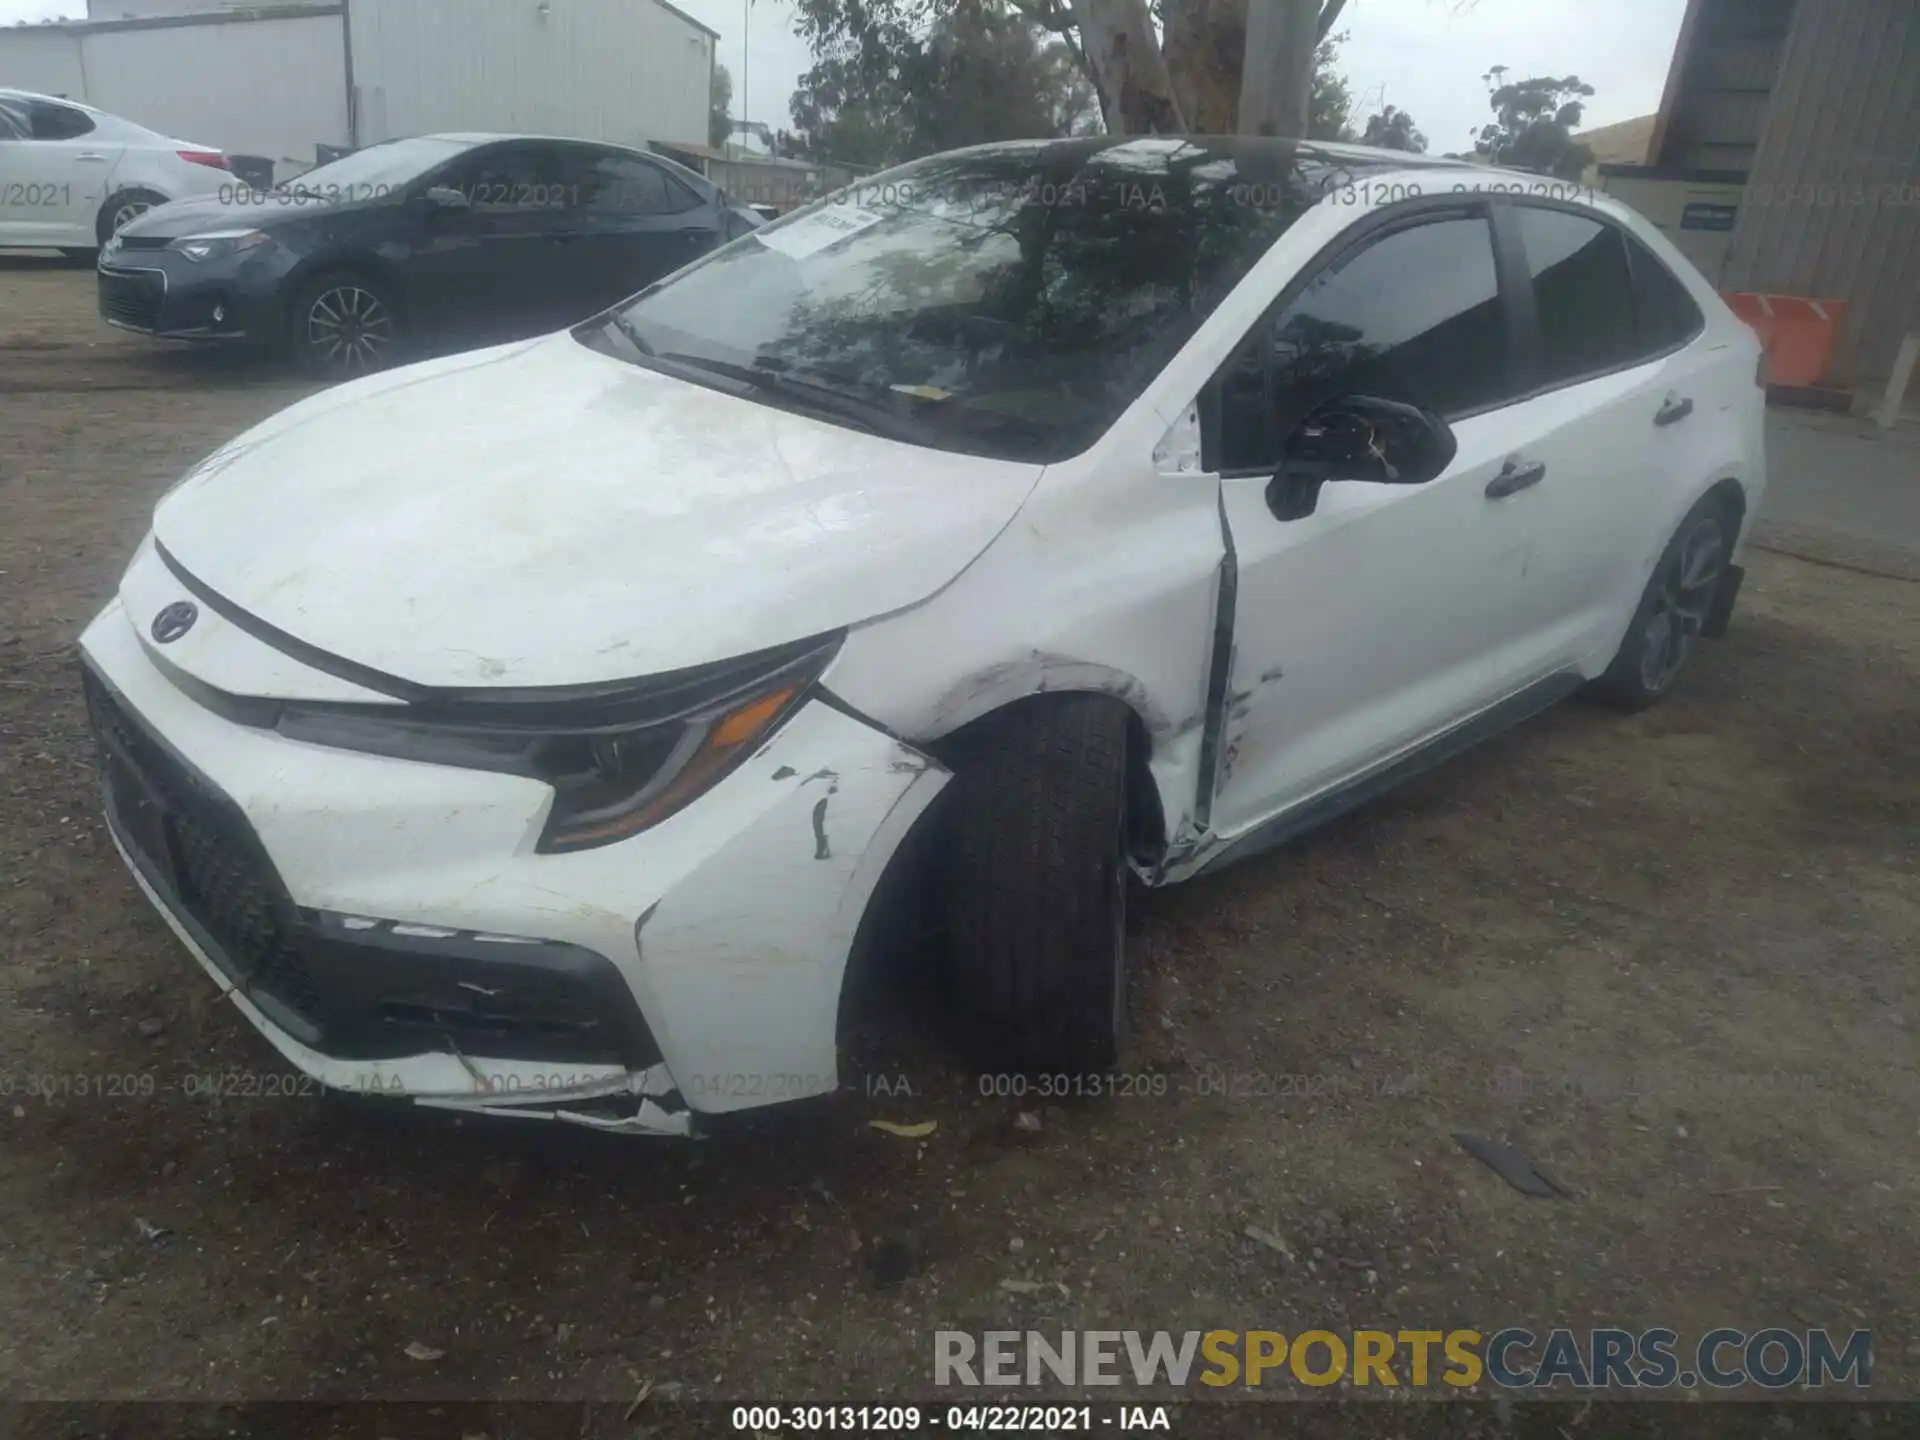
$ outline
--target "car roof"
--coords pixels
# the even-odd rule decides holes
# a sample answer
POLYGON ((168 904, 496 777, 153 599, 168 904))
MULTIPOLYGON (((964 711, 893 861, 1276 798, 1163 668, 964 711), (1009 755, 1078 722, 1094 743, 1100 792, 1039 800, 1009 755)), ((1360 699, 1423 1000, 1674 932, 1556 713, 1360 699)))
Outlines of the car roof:
POLYGON ((1341 141, 1303 140, 1265 136, 1191 134, 1078 137, 997 142, 970 147, 953 153, 984 158, 1000 155, 1063 164, 1087 162, 1109 151, 1113 159, 1124 161, 1128 152, 1171 154, 1187 148, 1240 159, 1265 156, 1342 170, 1351 178, 1369 178, 1395 172, 1419 171, 1485 178, 1492 177, 1535 184, 1548 183, 1544 175, 1482 164, 1475 161, 1414 153, 1341 141))
POLYGON ((67 106, 94 115, 108 115, 108 113, 86 103, 68 98, 24 90, 11 87, 0 86, 0 97, 22 100, 43 101, 54 104, 67 106))
POLYGON ((595 146, 625 150, 635 153, 647 153, 633 145, 578 136, 506 132, 436 132, 410 137, 394 137, 435 140, 472 146, 509 141, 536 141, 595 146))
POLYGON ((679 179, 690 180, 700 185, 713 186, 714 182, 687 166, 668 157, 632 144, 574 136, 497 132, 436 132, 422 135, 394 137, 382 144, 403 140, 425 140, 449 143, 475 148, 494 143, 531 141, 583 146, 612 150, 646 159, 662 167, 679 179))

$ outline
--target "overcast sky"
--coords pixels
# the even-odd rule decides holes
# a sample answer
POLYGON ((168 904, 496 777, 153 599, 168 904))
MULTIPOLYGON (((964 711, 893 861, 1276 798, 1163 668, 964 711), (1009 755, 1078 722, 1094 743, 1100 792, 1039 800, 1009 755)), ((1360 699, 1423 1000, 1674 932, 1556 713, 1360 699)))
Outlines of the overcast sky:
MULTIPOLYGON (((1350 35, 1342 62, 1356 96, 1355 123, 1389 103, 1411 112, 1435 152, 1465 149, 1487 113, 1482 74, 1500 63, 1519 75, 1575 73, 1597 89, 1585 122, 1588 128, 1627 119, 1656 110, 1686 0, 1399 0, 1350 0, 1340 24, 1350 35)), ((788 0, 677 0, 678 5, 721 34, 720 58, 735 78, 735 117, 788 124, 788 98, 809 60, 805 45, 793 34, 788 0)), ((0 0, 0 24, 85 13, 85 0, 0 0)))

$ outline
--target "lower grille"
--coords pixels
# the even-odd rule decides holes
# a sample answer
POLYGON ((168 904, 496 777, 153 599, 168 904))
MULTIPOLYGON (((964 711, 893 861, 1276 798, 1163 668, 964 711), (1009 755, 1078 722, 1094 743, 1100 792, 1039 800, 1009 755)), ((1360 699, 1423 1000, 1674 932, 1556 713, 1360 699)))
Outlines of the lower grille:
POLYGON ((236 980, 257 1000, 264 995, 290 1012, 303 1039, 317 1037, 322 1021, 322 1003, 293 928, 291 907, 263 849, 238 810, 151 736, 89 671, 85 677, 86 697, 124 842, 139 852, 145 870, 173 892, 169 897, 212 938, 236 980), (149 812, 150 824, 127 823, 133 810, 149 812))
POLYGON ((441 1050, 500 1059, 623 1064, 636 1071, 660 1062, 660 1052, 623 976, 604 955, 559 941, 508 940, 468 932, 299 910, 239 806, 170 750, 90 667, 83 667, 83 685, 103 770, 113 831, 167 907, 192 932, 203 950, 271 1021, 317 1051, 342 1059, 383 1059, 441 1050))
POLYGON ((165 292, 163 277, 153 274, 128 274, 102 270, 98 276, 100 311, 104 318, 138 330, 152 332, 158 329, 160 312, 165 292))

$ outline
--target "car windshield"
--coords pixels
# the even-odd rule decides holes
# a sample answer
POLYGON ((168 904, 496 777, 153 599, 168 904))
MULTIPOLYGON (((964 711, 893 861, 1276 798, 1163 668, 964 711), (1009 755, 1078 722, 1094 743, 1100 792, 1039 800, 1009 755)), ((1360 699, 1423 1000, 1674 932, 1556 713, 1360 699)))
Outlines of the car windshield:
POLYGON ((1079 453, 1103 433, 1270 245, 1345 172, 1324 154, 1271 141, 1205 142, 1136 139, 1005 146, 941 156, 886 172, 754 232, 634 299, 611 318, 653 365, 713 383, 745 383, 769 401, 804 408, 808 395, 830 399, 838 418, 929 446, 1023 461, 1053 461, 1079 453))
POLYGON ((359 198, 402 188, 430 170, 474 147, 468 142, 432 137, 420 137, 384 142, 309 170, 287 182, 283 189, 323 196, 351 196, 359 198))

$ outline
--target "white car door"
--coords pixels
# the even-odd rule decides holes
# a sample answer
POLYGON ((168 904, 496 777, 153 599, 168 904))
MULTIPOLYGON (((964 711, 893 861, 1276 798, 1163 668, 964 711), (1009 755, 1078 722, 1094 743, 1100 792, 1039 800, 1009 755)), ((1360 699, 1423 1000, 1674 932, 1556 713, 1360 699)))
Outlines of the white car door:
POLYGON ((1710 422, 1696 413, 1708 398, 1695 382, 1705 359, 1688 344, 1705 323, 1683 288, 1639 243, 1601 214, 1566 205, 1513 201, 1496 205, 1497 222, 1522 284, 1521 306, 1532 334, 1523 361, 1529 394, 1512 412, 1549 468, 1548 478, 1513 506, 1529 515, 1532 544, 1524 601, 1536 627, 1527 638, 1529 667, 1537 674, 1576 664, 1606 664, 1647 578, 1649 542, 1656 553, 1666 543, 1669 518, 1660 498, 1676 473, 1707 467, 1675 463, 1675 452, 1710 422))
POLYGON ((95 221, 124 145, 95 133, 95 123, 85 109, 35 97, 8 107, 23 111, 31 128, 27 138, 5 142, 4 194, 0 196, 0 224, 4 224, 7 245, 89 247, 96 244, 95 221))
POLYGON ((1534 539, 1525 495, 1547 476, 1534 433, 1509 403, 1521 388, 1512 287, 1500 283, 1486 204, 1399 207, 1367 223, 1365 232, 1284 295, 1213 384, 1210 467, 1218 469, 1234 560, 1232 645, 1209 819, 1213 831, 1228 841, 1335 794, 1508 697, 1527 683, 1534 621, 1523 605, 1534 539), (1447 419, 1458 447, 1450 465, 1423 485, 1334 480, 1322 486, 1309 514, 1290 514, 1275 475, 1301 419, 1335 397, 1356 394, 1418 405, 1447 419))

